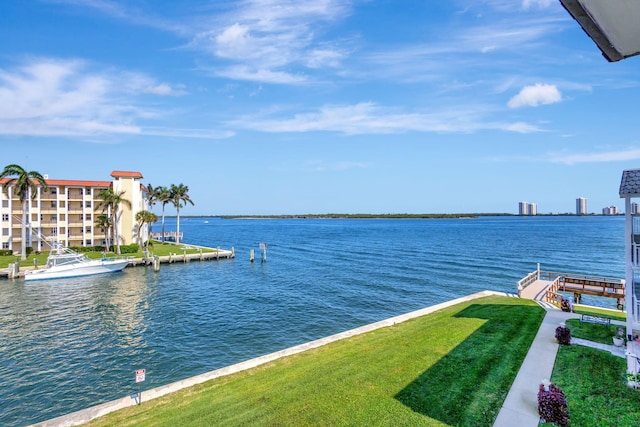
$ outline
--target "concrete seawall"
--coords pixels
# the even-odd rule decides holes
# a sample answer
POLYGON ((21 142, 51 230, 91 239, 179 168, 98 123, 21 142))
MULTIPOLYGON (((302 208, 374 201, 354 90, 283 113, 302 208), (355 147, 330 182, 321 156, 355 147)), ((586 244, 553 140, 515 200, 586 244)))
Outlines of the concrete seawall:
MULTIPOLYGON (((144 402, 220 377, 250 369, 281 358, 299 353, 347 338, 414 319, 454 305, 487 296, 514 296, 505 293, 490 291, 484 291, 397 316, 333 335, 242 362, 162 386, 147 390, 143 390, 142 397, 144 402)), ((46 421, 33 424, 33 426, 52 427, 74 426, 86 423, 94 419, 115 411, 138 404, 133 397, 125 397, 120 399, 108 402, 46 421)))

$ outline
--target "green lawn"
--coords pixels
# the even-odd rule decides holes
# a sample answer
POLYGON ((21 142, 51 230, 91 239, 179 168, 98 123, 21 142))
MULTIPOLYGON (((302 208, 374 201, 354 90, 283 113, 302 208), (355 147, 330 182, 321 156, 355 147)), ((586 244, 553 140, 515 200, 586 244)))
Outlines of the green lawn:
MULTIPOLYGON (((150 255, 166 256, 172 253, 183 254, 183 248, 187 248, 186 254, 194 254, 199 253, 198 249, 188 245, 154 242, 149 248, 150 255)), ((38 254, 33 253, 28 256, 27 261, 21 261, 19 256, 0 256, 0 268, 6 268, 9 263, 13 263, 17 258, 19 261, 21 266, 34 266, 34 259, 37 259, 38 266, 45 266, 49 251, 38 254)), ((103 256, 103 252, 86 252, 86 254, 89 258, 98 259, 103 256)), ((137 253, 127 254, 122 254, 122 256, 132 256, 138 258, 143 258, 144 254, 141 248, 137 253)), ((109 257, 113 257, 117 256, 115 253, 111 252, 106 255, 109 257)), ((203 252, 212 252, 212 249, 203 249, 203 252)))
POLYGON ((495 419, 544 316, 544 310, 531 301, 502 297, 487 297, 445 309, 430 315, 337 342, 296 355, 283 358, 264 366, 217 379, 129 408, 110 414, 92 422, 91 426, 152 426, 165 425, 208 426, 213 425, 236 426, 384 425, 439 426, 492 426, 495 419))
POLYGON ((574 312, 580 314, 584 314, 613 319, 614 320, 626 321, 626 313, 622 311, 616 311, 603 309, 599 309, 595 307, 587 306, 574 306, 574 312))
MULTIPOLYGON (((623 375, 626 370, 626 363, 625 359, 611 355, 610 353, 583 346, 560 346, 552 376, 552 382, 562 388, 566 396, 571 420, 569 425, 585 427, 620 426, 640 426, 640 391, 632 389, 626 386, 623 375)), ((547 427, 552 424, 542 424, 547 427)))
POLYGON ((571 335, 572 337, 584 339, 609 345, 613 345, 612 337, 616 335, 617 330, 620 326, 612 324, 611 325, 607 325, 582 322, 578 319, 571 319, 566 322, 567 327, 571 330, 571 335))

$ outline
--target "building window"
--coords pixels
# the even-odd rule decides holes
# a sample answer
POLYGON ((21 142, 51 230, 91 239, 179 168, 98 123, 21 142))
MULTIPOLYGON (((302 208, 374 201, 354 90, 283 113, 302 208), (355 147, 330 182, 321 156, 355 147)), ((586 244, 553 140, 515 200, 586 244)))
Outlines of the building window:
POLYGON ((51 201, 51 208, 56 208, 57 206, 57 202, 55 201, 51 201))
POLYGON ((86 220, 90 221, 91 219, 91 214, 85 214, 85 220, 86 220))
POLYGON ((56 195, 57 193, 57 188, 51 188, 51 194, 56 195))
POLYGON ((87 208, 91 208, 91 201, 85 201, 85 207, 87 208))
POLYGON ((50 220, 53 221, 57 221, 57 215, 51 215, 50 220))
POLYGON ((88 238, 85 242, 85 246, 91 246, 91 240, 89 239, 88 238))
POLYGON ((91 193, 91 189, 90 188, 86 188, 85 190, 85 194, 88 195, 92 194, 91 193))
POLYGON ((37 200, 33 200, 32 202, 32 206, 33 208, 37 208, 38 206, 38 202, 37 200))
POLYGON ((91 226, 86 226, 85 228, 85 232, 87 233, 91 233, 91 226))
POLYGON ((57 236, 58 231, 57 227, 53 227, 52 229, 51 227, 51 235, 53 236, 57 236))
POLYGON ((9 221, 9 214, 2 214, 2 221, 9 221))
POLYGON ((2 244, 2 248, 5 249, 9 249, 9 242, 3 242, 2 244))
POLYGON ((8 201, 9 200, 2 200, 2 207, 7 208, 9 206, 8 201))
POLYGON ((9 235, 9 228, 6 228, 2 229, 2 235, 7 236, 9 235))

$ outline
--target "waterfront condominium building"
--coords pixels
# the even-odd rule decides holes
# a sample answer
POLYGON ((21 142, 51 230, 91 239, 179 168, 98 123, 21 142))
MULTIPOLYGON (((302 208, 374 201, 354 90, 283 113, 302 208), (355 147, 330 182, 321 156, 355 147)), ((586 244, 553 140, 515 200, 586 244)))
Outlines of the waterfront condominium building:
POLYGON ((529 203, 525 201, 521 202, 519 202, 519 215, 537 215, 537 204, 535 203, 529 203))
POLYGON ((635 215, 636 214, 640 214, 640 203, 633 202, 635 203, 631 203, 631 211, 630 213, 635 215))
MULTIPOLYGON (((135 219, 136 212, 148 209, 148 199, 147 188, 139 182, 143 177, 140 172, 112 171, 110 181, 74 180, 50 179, 44 174, 48 189, 38 185, 35 194, 28 193, 27 214, 27 247, 31 247, 35 251, 46 251, 50 249, 48 242, 56 241, 65 246, 105 246, 105 230, 97 227, 95 223, 97 217, 105 212, 99 207, 102 201, 99 195, 100 191, 111 188, 116 194, 122 192, 122 198, 130 202, 131 206, 126 203, 120 204, 116 222, 120 244, 142 243, 147 239, 146 228, 141 229, 135 219)), ((0 243, 2 249, 11 249, 16 253, 21 252, 21 236, 22 204, 18 196, 14 195, 11 186, 6 187, 11 179, 7 178, 0 181, 0 243)), ((113 238, 107 230, 111 244, 113 238)))
POLYGON ((602 209, 602 214, 605 215, 618 215, 619 213, 618 209, 617 207, 612 205, 613 206, 606 207, 602 209))
POLYGON ((587 199, 585 198, 581 197, 576 199, 576 215, 587 215, 587 199))

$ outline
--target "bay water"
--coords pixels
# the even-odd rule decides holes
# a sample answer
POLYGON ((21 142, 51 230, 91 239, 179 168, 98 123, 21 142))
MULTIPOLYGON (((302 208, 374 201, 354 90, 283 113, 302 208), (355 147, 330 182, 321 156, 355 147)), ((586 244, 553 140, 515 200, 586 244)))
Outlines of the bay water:
MULTIPOLYGON (((545 270, 624 278, 624 217, 599 217, 549 216, 525 217, 506 216, 453 219, 250 219, 180 218, 185 243, 236 250, 235 260, 164 264, 157 274, 151 268, 131 267, 115 274, 25 283, 21 280, 0 280, 0 426, 19 426, 52 418, 137 392, 134 370, 147 370, 143 389, 156 387, 268 353, 486 289, 515 293, 517 281, 536 268, 538 261, 545 270), (261 262, 259 243, 267 243, 267 262, 261 262), (255 249, 256 261, 249 263, 249 249, 255 249)), ((614 308, 616 300, 584 297, 584 303, 614 308)), ((175 230, 175 218, 166 218, 165 230, 175 230)), ((158 222, 152 231, 161 231, 158 222)))

